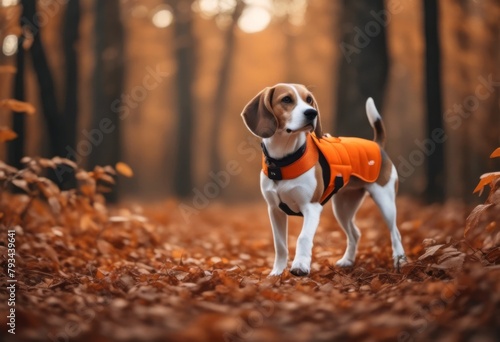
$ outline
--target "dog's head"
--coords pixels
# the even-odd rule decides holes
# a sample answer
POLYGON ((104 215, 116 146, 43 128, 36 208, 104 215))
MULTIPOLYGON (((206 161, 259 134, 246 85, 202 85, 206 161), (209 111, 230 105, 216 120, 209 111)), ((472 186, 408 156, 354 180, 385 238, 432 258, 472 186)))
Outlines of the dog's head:
POLYGON ((314 131, 317 137, 322 137, 322 132, 319 111, 317 103, 313 95, 305 86, 297 84, 285 84, 281 83, 274 86, 265 88, 246 105, 241 115, 248 129, 255 135, 261 138, 268 138, 276 134, 293 134, 308 131, 314 131))

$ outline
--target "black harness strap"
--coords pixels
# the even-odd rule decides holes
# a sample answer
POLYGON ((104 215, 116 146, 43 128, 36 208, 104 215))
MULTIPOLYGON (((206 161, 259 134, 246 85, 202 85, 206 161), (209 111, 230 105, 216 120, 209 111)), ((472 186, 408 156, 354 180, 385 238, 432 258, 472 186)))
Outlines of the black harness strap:
MULTIPOLYGON (((328 162, 323 154, 318 148, 319 156, 319 162, 322 169, 324 188, 325 190, 328 186, 330 181, 331 171, 328 162)), ((321 204, 321 205, 325 205, 335 193, 337 193, 344 185, 343 176, 336 176, 334 182, 334 187, 333 191, 329 194, 321 204)), ((285 213, 290 216, 303 216, 302 212, 295 212, 291 210, 287 204, 280 202, 279 207, 285 213)))
POLYGON ((306 142, 295 152, 280 159, 275 159, 270 156, 264 144, 265 143, 261 143, 262 149, 268 169, 268 178, 274 180, 282 180, 282 175, 281 168, 292 164, 301 158, 304 154, 306 150, 306 142))
POLYGON ((279 208, 288 215, 291 216, 302 216, 304 215, 300 212, 295 212, 290 209, 288 205, 280 201, 279 208))
MULTIPOLYGON (((324 190, 325 188, 325 191, 329 184, 331 176, 331 170, 329 165, 325 157, 321 152, 319 149, 319 160, 322 170, 323 174, 324 190)), ((333 191, 329 194, 327 196, 323 202, 320 204, 324 205, 329 201, 332 196, 340 190, 344 185, 343 177, 341 176, 336 176, 334 182, 334 187, 333 191)))

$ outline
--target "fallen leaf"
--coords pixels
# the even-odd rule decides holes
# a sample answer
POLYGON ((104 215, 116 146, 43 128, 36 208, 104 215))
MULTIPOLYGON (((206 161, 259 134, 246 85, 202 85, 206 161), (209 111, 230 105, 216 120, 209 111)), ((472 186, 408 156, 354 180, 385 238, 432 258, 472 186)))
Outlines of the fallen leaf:
POLYGON ((466 219, 466 226, 464 230, 464 238, 470 230, 471 228, 476 227, 480 219, 483 212, 494 204, 493 203, 489 203, 487 204, 483 204, 476 206, 466 219))
POLYGON ((16 138, 17 138, 17 133, 16 133, 9 128, 5 127, 0 127, 0 142, 4 142, 12 140, 16 138))
POLYGON ((118 162, 115 167, 118 172, 124 176, 127 177, 131 178, 134 175, 133 171, 130 166, 123 162, 118 162))
POLYGON ((422 260, 428 257, 432 256, 443 246, 445 246, 442 244, 438 244, 440 245, 435 245, 427 248, 424 254, 418 258, 418 260, 422 260))
POLYGON ((490 158, 495 158, 500 157, 500 147, 496 149, 490 156, 490 158))
POLYGON ((69 159, 65 158, 57 157, 58 156, 54 157, 53 156, 52 161, 56 164, 63 164, 69 166, 74 169, 77 169, 77 164, 73 161, 69 159))
POLYGON ((440 263, 434 264, 431 267, 439 269, 454 269, 461 268, 463 264, 465 257, 464 253, 460 253, 460 254, 453 257, 447 259, 440 263))
POLYGON ((100 239, 98 240, 97 241, 97 247, 100 253, 104 255, 109 255, 113 253, 114 253, 114 247, 108 242, 104 240, 100 239))
POLYGON ((22 113, 30 114, 31 115, 35 113, 35 107, 29 103, 12 99, 5 99, 0 101, 0 107, 6 108, 11 110, 15 112, 22 113))
POLYGON ((30 189, 27 181, 23 179, 14 179, 13 181, 12 179, 12 184, 19 188, 23 190, 27 193, 30 193, 31 190, 30 189))
POLYGON ((85 214, 81 216, 79 224, 80 224, 81 229, 85 231, 90 229, 93 230, 97 230, 98 228, 97 224, 93 221, 92 217, 88 214, 85 214))
POLYGON ((491 263, 496 263, 500 261, 500 247, 496 247, 491 250, 485 255, 485 259, 489 261, 491 263))
POLYGON ((31 157, 27 156, 26 156, 21 159, 21 163, 26 164, 30 163, 33 159, 31 157))
POLYGON ((494 172, 490 173, 484 174, 480 177, 480 181, 474 190, 473 193, 479 192, 479 195, 481 195, 483 190, 486 185, 490 185, 493 181, 499 178, 500 178, 500 172, 494 172))
POLYGON ((100 181, 106 182, 106 183, 110 184, 114 184, 116 183, 112 176, 109 175, 105 173, 101 173, 103 174, 98 175, 96 179, 100 181))
POLYGON ((53 160, 44 158, 40 158, 39 160, 38 158, 38 163, 43 167, 55 169, 57 166, 55 162, 53 160))

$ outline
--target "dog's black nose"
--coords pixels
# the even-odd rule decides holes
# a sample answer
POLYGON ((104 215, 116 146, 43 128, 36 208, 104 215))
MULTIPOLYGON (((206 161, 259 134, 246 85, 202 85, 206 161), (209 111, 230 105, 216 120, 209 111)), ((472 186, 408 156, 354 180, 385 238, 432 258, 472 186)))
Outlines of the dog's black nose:
POLYGON ((304 114, 308 120, 314 120, 314 118, 316 118, 318 114, 317 110, 313 109, 307 109, 304 113, 304 114))

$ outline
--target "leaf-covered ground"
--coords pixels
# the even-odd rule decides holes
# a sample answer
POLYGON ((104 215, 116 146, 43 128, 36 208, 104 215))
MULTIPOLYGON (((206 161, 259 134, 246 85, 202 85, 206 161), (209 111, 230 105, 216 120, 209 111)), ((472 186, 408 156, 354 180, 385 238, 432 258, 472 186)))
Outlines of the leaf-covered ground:
MULTIPOLYGON (((334 219, 329 204, 325 208, 315 241, 311 276, 302 278, 295 277, 287 272, 281 277, 268 278, 274 256, 272 237, 264 202, 247 205, 214 203, 187 222, 181 215, 176 201, 144 206, 130 204, 108 210, 101 197, 88 189, 88 173, 80 176, 80 192, 44 193, 45 200, 26 195, 1 194, 1 266, 7 269, 5 237, 7 229, 15 226, 17 258, 16 337, 6 333, 7 319, 3 309, 0 317, 2 340, 79 341, 328 341, 336 340, 383 341, 496 341, 500 332, 500 292, 499 205, 494 203, 473 219, 466 241, 463 237, 466 218, 470 210, 458 204, 450 203, 444 206, 423 206, 406 198, 398 199, 398 222, 410 262, 397 274, 392 268, 389 234, 374 204, 368 199, 360 210, 357 221, 363 233, 355 267, 351 269, 340 269, 333 266, 344 252, 345 238, 334 219)), ((301 220, 292 218, 289 229, 289 249, 293 258, 301 220)), ((7 308, 6 277, 1 276, 0 307, 7 308)), ((500 194, 498 190, 491 201, 498 201, 500 194)), ((34 182, 27 186, 27 191, 33 191, 34 182)))

